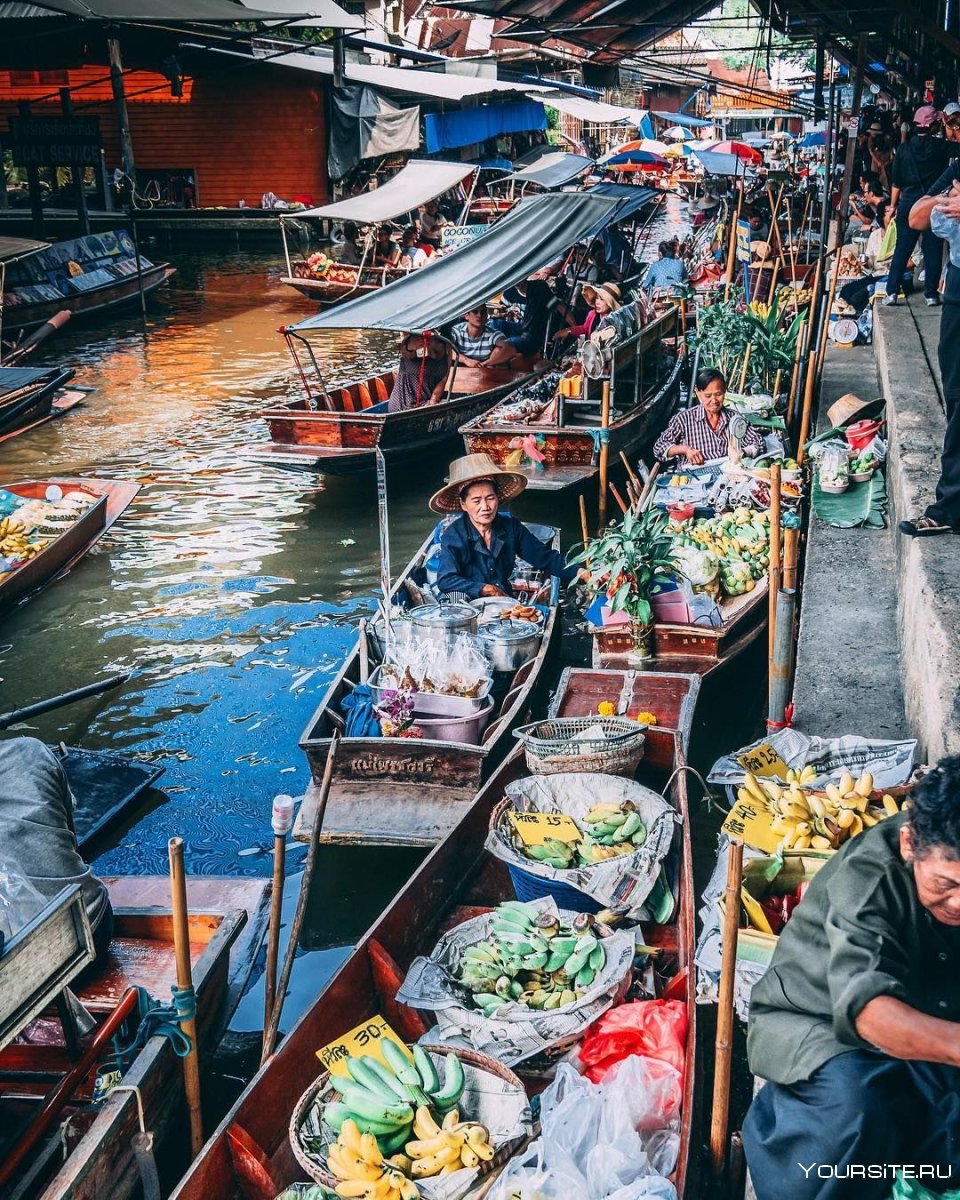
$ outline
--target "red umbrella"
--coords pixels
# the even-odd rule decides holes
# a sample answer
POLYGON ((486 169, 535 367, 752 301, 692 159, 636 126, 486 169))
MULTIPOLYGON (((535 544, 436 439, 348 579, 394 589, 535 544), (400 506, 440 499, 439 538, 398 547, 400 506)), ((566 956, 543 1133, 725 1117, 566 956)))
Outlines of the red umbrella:
POLYGON ((724 153, 733 154, 741 160, 754 164, 760 164, 763 160, 763 155, 759 150, 742 142, 730 140, 715 143, 706 148, 710 150, 724 153))

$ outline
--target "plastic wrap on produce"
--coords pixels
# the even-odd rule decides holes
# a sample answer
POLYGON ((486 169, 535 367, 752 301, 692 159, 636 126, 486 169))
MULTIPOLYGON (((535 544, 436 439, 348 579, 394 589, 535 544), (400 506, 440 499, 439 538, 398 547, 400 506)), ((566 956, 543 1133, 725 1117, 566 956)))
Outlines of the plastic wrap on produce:
POLYGON ((587 894, 603 906, 623 910, 632 921, 646 918, 643 906, 655 882, 661 863, 670 849, 675 825, 682 820, 672 805, 657 793, 632 780, 610 775, 561 773, 552 775, 525 777, 506 786, 506 794, 519 811, 563 812, 582 826, 585 815, 596 804, 633 802, 647 831, 646 841, 633 852, 595 864, 558 870, 521 854, 514 848, 508 832, 501 832, 506 815, 501 820, 501 827, 488 832, 486 848, 502 861, 538 877, 567 884, 587 894))
MULTIPOLYGON (((533 1118, 525 1092, 514 1084, 471 1063, 464 1061, 465 1088, 458 1107, 464 1119, 478 1121, 489 1129, 491 1144, 498 1150, 511 1145, 517 1146, 530 1137, 533 1131, 533 1118)), ((476 1183, 480 1171, 476 1168, 464 1168, 451 1174, 418 1179, 417 1184, 422 1200, 460 1200, 476 1183)), ((337 1134, 322 1121, 320 1114, 324 1102, 332 1097, 337 1083, 334 1076, 309 1108, 300 1127, 300 1133, 321 1137, 326 1145, 336 1142, 337 1134)), ((301 1137, 303 1151, 322 1168, 326 1166, 324 1158, 307 1150, 301 1137)), ((442 1068, 442 1056, 432 1053, 435 1062, 442 1068)))
MULTIPOLYGON (((428 1035, 428 1041, 468 1046, 510 1066, 543 1051, 576 1040, 589 1025, 612 1005, 615 995, 628 978, 634 958, 634 933, 617 930, 601 941, 606 958, 591 987, 577 1001, 557 1009, 545 1011, 508 1001, 491 1017, 462 1003, 463 987, 455 981, 461 958, 466 949, 490 936, 493 914, 484 914, 461 924, 443 936, 430 956, 415 959, 396 998, 404 1005, 435 1012, 439 1027, 428 1035)), ((536 902, 538 909, 559 917, 570 924, 577 914, 559 909, 550 897, 536 902)))
MULTIPOLYGON (((702 905, 699 911, 701 932, 697 942, 695 956, 697 1003, 713 1004, 718 1002, 722 949, 722 917, 718 902, 723 894, 726 886, 727 864, 730 843, 724 834, 720 836, 717 862, 702 895, 702 905)), ((763 976, 767 968, 762 964, 738 958, 735 971, 734 1002, 737 1015, 744 1021, 748 1019, 751 992, 753 987, 763 976)), ((765 856, 761 852, 744 846, 744 862, 765 856)))
POLYGON ((830 739, 806 735, 795 729, 783 729, 717 760, 708 775, 709 782, 731 786, 742 784, 745 770, 736 759, 761 745, 770 745, 790 767, 798 770, 810 765, 817 771, 817 784, 838 783, 845 770, 857 778, 867 770, 874 775, 874 788, 881 790, 905 784, 912 774, 917 744, 915 740, 888 741, 848 735, 830 739))

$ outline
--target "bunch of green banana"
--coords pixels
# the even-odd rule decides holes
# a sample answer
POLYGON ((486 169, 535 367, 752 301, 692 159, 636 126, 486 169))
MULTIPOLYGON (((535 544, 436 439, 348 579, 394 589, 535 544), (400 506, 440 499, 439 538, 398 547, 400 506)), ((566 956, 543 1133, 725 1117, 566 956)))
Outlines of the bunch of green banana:
POLYGON ((457 980, 469 991, 472 1004, 489 1017, 511 1000, 532 1009, 551 1010, 573 1003, 591 986, 605 963, 605 951, 600 942, 595 919, 587 914, 579 914, 570 926, 563 924, 553 915, 533 904, 512 901, 499 905, 492 916, 490 937, 466 949, 458 968, 457 980))
POLYGON ((518 851, 532 860, 544 863, 556 869, 567 869, 575 865, 576 861, 577 851, 575 843, 566 842, 556 838, 546 838, 542 844, 529 846, 525 845, 519 837, 515 835, 513 843, 518 851))
POLYGON ((409 1137, 417 1107, 430 1107, 442 1115, 457 1106, 464 1090, 465 1079, 462 1065, 454 1053, 446 1054, 442 1080, 430 1055, 418 1045, 412 1047, 413 1060, 392 1040, 384 1037, 379 1044, 386 1064, 371 1056, 349 1057, 344 1061, 349 1079, 339 1078, 334 1082, 341 1099, 324 1104, 323 1120, 339 1134, 345 1121, 352 1120, 363 1133, 373 1133, 383 1154, 390 1155, 401 1149, 409 1137))
POLYGON ((639 813, 629 800, 621 804, 606 803, 595 805, 589 810, 584 819, 585 835, 579 846, 579 853, 583 861, 591 864, 633 852, 647 840, 647 832, 639 813))

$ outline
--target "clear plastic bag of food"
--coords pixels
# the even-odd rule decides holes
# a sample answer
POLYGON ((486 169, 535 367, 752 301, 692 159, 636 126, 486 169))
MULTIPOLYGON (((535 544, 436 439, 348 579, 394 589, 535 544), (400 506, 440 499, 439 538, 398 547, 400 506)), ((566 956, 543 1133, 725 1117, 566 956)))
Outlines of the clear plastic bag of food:
POLYGON ((10 859, 0 857, 0 934, 4 941, 8 940, 24 927, 45 907, 46 900, 10 859))

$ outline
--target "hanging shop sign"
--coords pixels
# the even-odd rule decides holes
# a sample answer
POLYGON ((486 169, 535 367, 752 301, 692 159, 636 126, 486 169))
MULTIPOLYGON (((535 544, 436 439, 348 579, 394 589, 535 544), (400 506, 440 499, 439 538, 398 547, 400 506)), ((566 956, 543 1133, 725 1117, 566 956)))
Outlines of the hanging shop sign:
POLYGON ((99 165, 102 143, 99 118, 95 117, 55 116, 31 116, 12 116, 8 118, 9 132, 3 136, 4 147, 10 151, 14 165, 23 167, 62 166, 85 167, 99 165))

